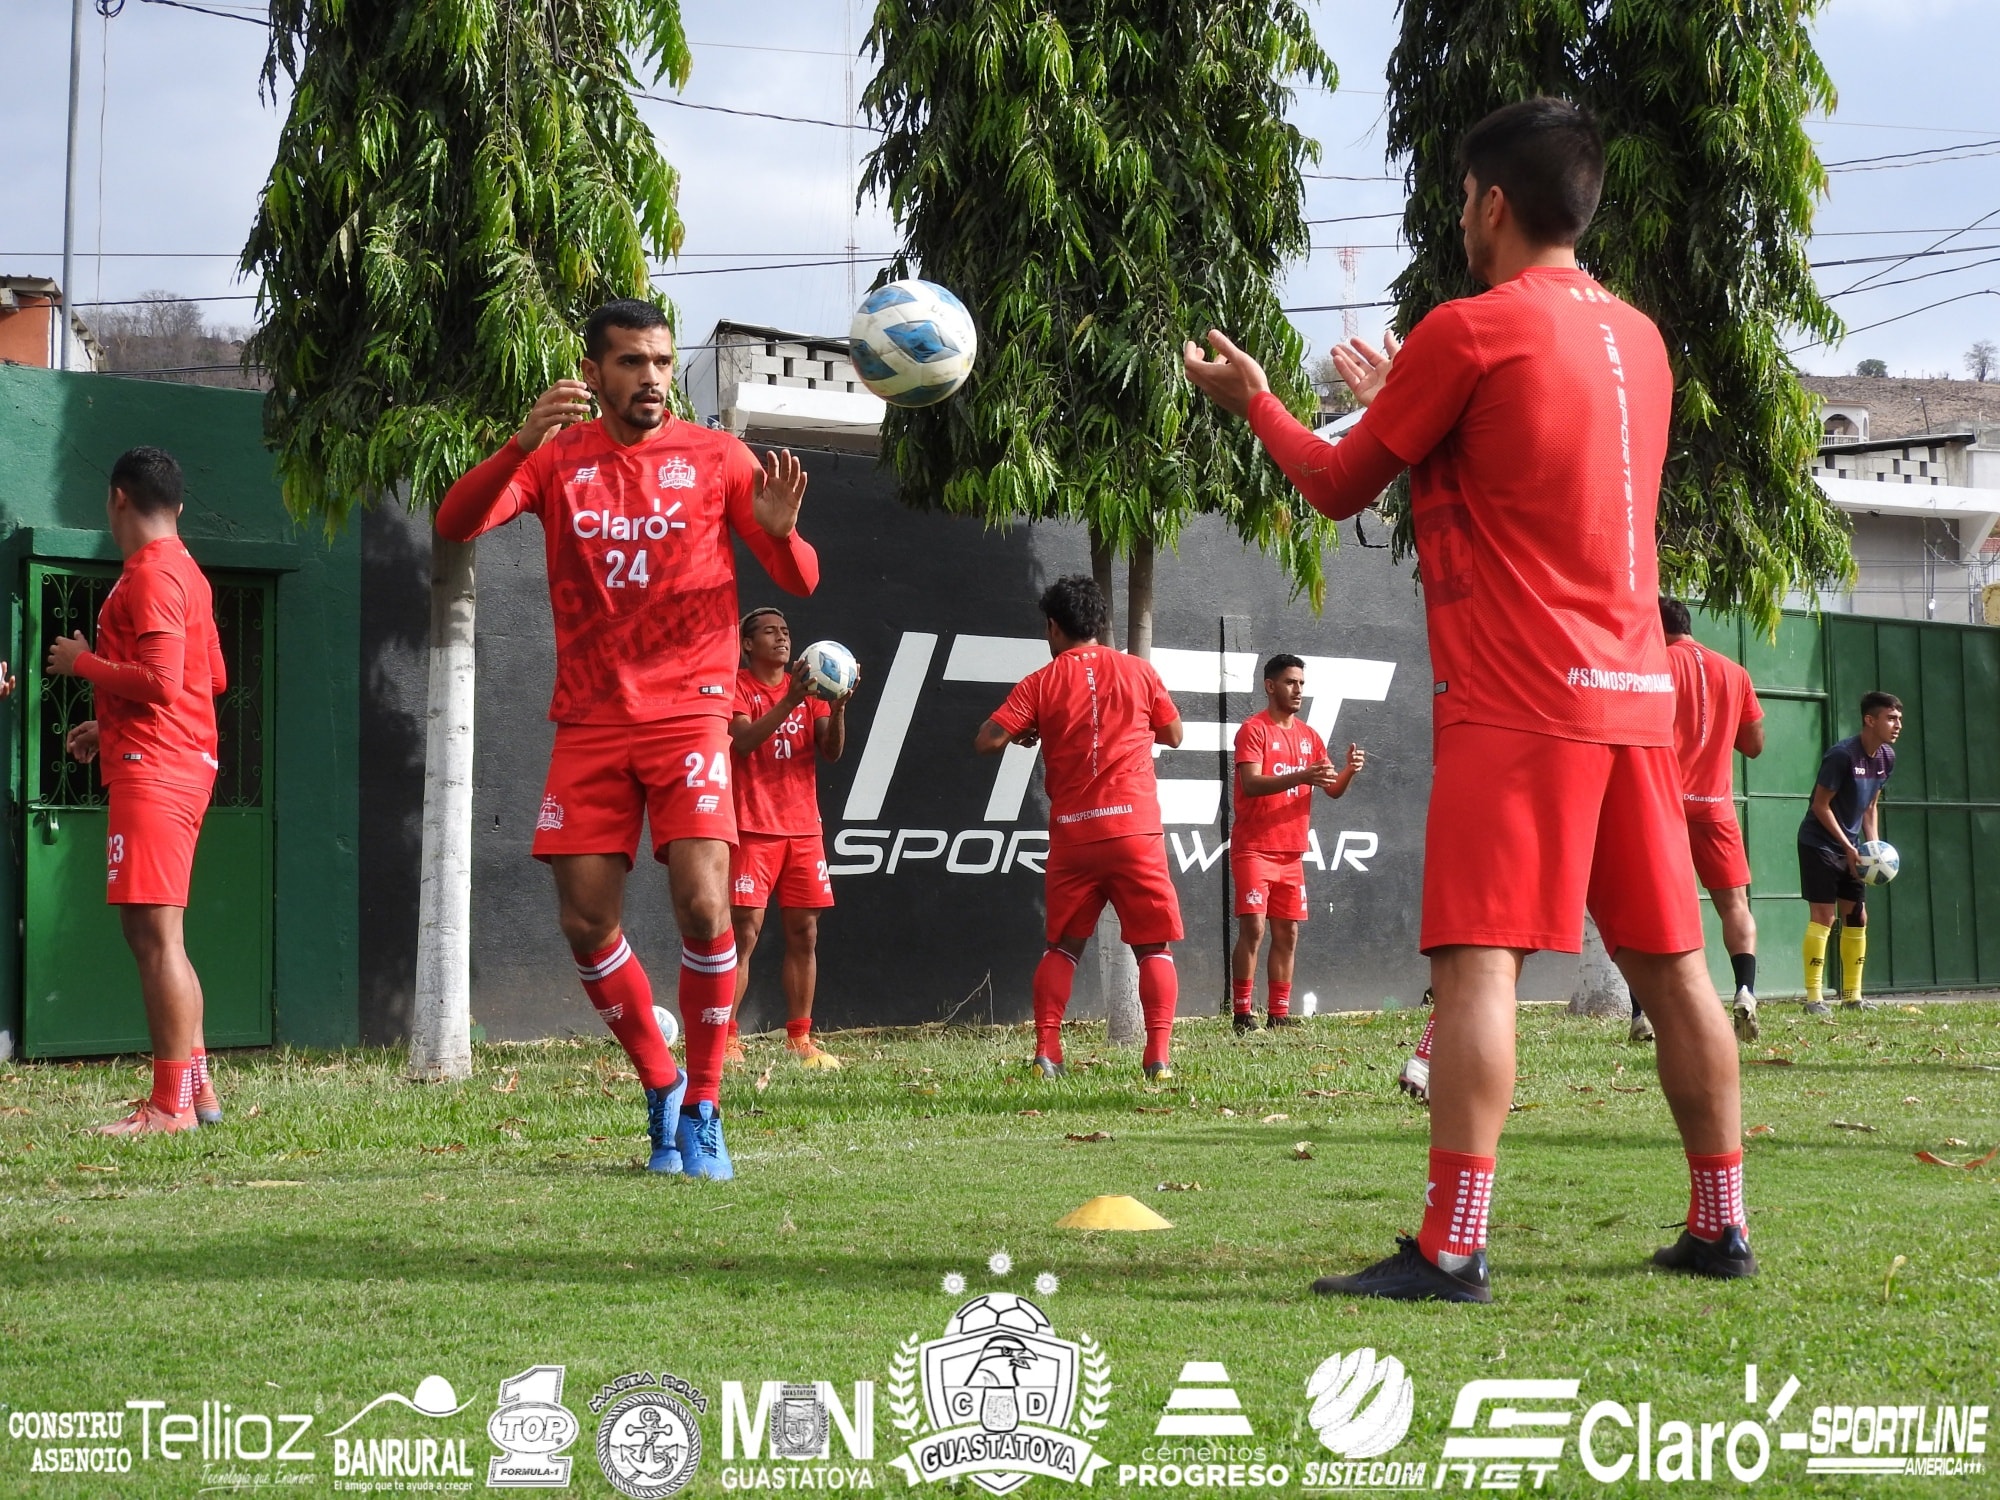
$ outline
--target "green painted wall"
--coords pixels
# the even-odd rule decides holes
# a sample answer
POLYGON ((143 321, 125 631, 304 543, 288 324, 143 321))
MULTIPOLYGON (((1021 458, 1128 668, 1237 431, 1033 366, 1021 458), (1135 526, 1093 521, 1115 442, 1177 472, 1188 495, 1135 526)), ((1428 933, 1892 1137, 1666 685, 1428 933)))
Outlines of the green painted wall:
MULTIPOLYGON (((0 584, 7 606, 7 657, 18 662, 24 649, 21 603, 23 564, 28 557, 118 559, 103 513, 108 471, 119 452, 152 443, 176 454, 188 479, 181 533, 203 566, 269 573, 276 578, 274 962, 275 1032, 280 1042, 313 1047, 349 1046, 358 1040, 358 712, 360 544, 354 531, 332 540, 297 527, 285 513, 261 429, 261 396, 253 393, 0 366, 0 584)), ((6 859, 0 861, 0 1026, 19 1036, 21 968, 17 932, 21 840, 20 720, 10 704, 0 703, 8 794, 6 859)))
MULTIPOLYGON (((1869 943, 1864 988, 1870 994, 2000 986, 2000 925, 1977 923, 1978 913, 2000 910, 2000 630, 1862 616, 1785 614, 1774 641, 1735 619, 1696 615, 1696 637, 1739 660, 1749 669, 1766 711, 1767 747, 1756 762, 1737 757, 1738 806, 1752 865, 1752 907, 1759 926, 1759 992, 1780 996, 1802 992, 1800 944, 1806 910, 1797 885, 1796 837, 1825 747, 1860 730, 1858 699, 1877 687, 1901 697, 1906 711, 1896 770, 1884 796, 1880 828, 1902 857, 1898 880, 1868 895, 1869 943)), ((1711 972, 1727 993, 1728 967, 1715 917, 1704 901, 1711 972)), ((1828 984, 1832 987, 1838 954, 1830 948, 1828 984)))

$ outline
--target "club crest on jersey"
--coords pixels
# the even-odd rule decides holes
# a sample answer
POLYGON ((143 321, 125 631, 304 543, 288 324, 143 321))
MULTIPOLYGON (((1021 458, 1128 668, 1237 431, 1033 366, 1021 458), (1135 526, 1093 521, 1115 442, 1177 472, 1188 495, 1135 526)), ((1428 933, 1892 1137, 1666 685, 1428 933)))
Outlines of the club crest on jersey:
POLYGON ((675 456, 659 466, 657 476, 658 486, 663 489, 692 489, 696 487, 698 478, 696 468, 685 458, 675 456))
POLYGON ((536 825, 538 831, 560 831, 564 825, 564 809, 558 800, 551 794, 545 796, 542 802, 536 825))

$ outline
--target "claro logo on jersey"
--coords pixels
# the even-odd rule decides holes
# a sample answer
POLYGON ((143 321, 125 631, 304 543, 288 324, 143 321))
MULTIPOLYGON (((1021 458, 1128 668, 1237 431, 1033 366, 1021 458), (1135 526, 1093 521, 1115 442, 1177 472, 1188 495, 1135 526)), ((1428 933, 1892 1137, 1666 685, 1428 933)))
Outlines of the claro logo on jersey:
MULTIPOLYGON (((940 656, 938 633, 904 631, 882 684, 877 705, 835 833, 829 873, 838 877, 899 873, 906 865, 963 876, 1043 871, 1048 847, 1046 829, 1021 826, 1038 749, 1010 745, 1000 757, 978 828, 879 826, 903 765, 909 734, 923 696, 963 684, 987 684, 989 711, 1017 682, 1050 661, 1044 638, 957 634, 940 656)), ((1216 773, 1218 759, 1229 752, 1238 725, 1226 718, 1228 695, 1250 695, 1258 689, 1259 661, 1254 653, 1159 647, 1151 661, 1183 713, 1184 738, 1178 750, 1155 750, 1161 816, 1178 870, 1210 870, 1224 857, 1229 843, 1219 837, 1225 781, 1216 773)), ((1392 661, 1345 657, 1305 657, 1308 725, 1324 743, 1333 731, 1344 703, 1386 701, 1397 665, 1392 661)), ((1340 829, 1329 852, 1314 829, 1303 862, 1317 871, 1369 873, 1380 848, 1380 836, 1372 830, 1340 829)), ((959 688, 952 697, 954 709, 978 698, 959 688)))
POLYGON ((663 508, 661 501, 655 500, 653 513, 633 516, 608 509, 580 509, 572 513, 571 524, 573 534, 583 540, 637 541, 665 539, 670 533, 686 529, 686 521, 677 517, 684 503, 677 501, 663 508))

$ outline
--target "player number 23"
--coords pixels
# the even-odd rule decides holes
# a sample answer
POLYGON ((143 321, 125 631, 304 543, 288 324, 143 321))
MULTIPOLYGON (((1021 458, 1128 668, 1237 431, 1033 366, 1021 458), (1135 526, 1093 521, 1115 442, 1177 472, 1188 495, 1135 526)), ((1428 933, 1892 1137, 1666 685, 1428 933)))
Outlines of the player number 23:
POLYGON ((719 752, 711 759, 698 752, 689 752, 684 761, 687 771, 685 784, 689 787, 702 787, 712 784, 717 787, 727 787, 729 783, 727 755, 719 752))
POLYGON ((626 554, 620 549, 611 549, 606 554, 608 573, 606 587, 611 588, 624 588, 629 582, 643 588, 648 587, 650 582, 648 552, 642 548, 631 555, 628 568, 626 554))

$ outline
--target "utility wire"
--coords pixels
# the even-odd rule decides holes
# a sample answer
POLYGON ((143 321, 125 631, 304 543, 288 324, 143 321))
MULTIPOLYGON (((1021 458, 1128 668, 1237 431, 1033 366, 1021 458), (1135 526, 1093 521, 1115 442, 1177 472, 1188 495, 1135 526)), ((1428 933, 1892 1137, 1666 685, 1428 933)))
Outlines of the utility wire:
POLYGON ((1851 158, 1822 164, 1828 170, 1846 170, 1886 163, 1908 161, 1912 159, 2000 146, 2000 138, 1986 140, 1857 158, 1851 158))
MULTIPOLYGON (((1941 307, 1978 297, 2000 295, 2000 288, 1987 288, 1961 294, 1879 320, 1873 323, 1845 329, 1842 337, 1850 337, 1859 333, 1890 325, 1941 307)), ((1830 347, 1829 341, 1816 340, 1811 342, 1792 347, 1786 353, 1793 354, 1817 347, 1830 347)))
MULTIPOLYGON (((1857 289, 1861 293, 1874 292, 1939 276, 1960 274, 1964 271, 1982 266, 2000 263, 2000 255, 1962 265, 1934 270, 1907 277, 1878 283, 1857 289)), ((1829 298, 1843 296, 1849 293, 1835 293, 1829 298)))
POLYGON ((742 117, 812 125, 835 129, 860 130, 878 134, 883 133, 880 127, 854 122, 842 122, 818 118, 794 116, 770 112, 744 109, 701 103, 633 90, 632 97, 675 107, 742 117))
POLYGON ((1834 295, 1846 295, 1863 287, 1900 265, 1929 251, 1939 249, 1950 241, 1983 225, 1989 220, 2000 215, 2000 209, 1995 209, 1984 214, 1962 229, 1951 232, 1918 252, 1913 252, 1879 271, 1870 274, 1834 295))

